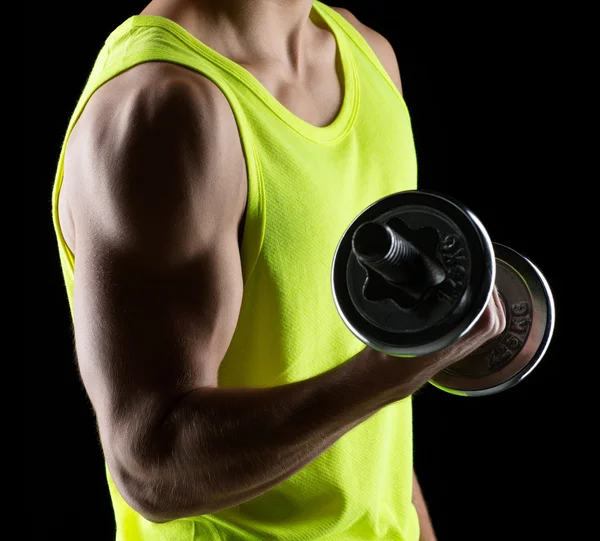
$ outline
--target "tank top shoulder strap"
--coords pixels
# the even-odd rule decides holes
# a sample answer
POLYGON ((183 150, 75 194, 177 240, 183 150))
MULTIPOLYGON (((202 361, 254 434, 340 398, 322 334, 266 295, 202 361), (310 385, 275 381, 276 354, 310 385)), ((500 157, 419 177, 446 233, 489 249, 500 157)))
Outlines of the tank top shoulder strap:
POLYGON ((395 93, 402 99, 402 97, 397 87, 392 80, 387 71, 370 45, 360 32, 346 18, 333 8, 315 0, 313 5, 318 14, 327 22, 331 25, 334 25, 341 29, 350 41, 359 51, 365 57, 369 60, 374 67, 388 83, 395 93))

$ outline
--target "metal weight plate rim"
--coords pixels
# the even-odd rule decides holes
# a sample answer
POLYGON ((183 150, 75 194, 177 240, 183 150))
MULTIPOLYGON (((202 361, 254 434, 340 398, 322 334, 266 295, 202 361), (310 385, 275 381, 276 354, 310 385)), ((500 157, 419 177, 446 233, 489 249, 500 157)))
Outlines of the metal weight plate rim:
POLYGON ((331 284, 334 302, 338 313, 350 331, 362 342, 374 349, 397 357, 410 357, 423 355, 437 351, 453 344, 470 331, 482 314, 491 296, 496 275, 495 255, 492 242, 487 231, 480 220, 471 210, 454 198, 429 190, 416 189, 398 192, 385 196, 374 202, 357 215, 348 226, 339 240, 334 254, 331 275, 331 284), (478 237, 484 258, 488 260, 487 272, 482 273, 480 286, 477 298, 471 301, 471 306, 466 315, 454 325, 452 333, 448 333, 436 340, 421 344, 398 346, 381 340, 375 341, 370 337, 361 332, 346 314, 345 308, 352 312, 351 302, 345 299, 346 293, 339 285, 344 283, 345 265, 339 265, 340 253, 348 250, 350 234, 364 218, 376 207, 380 206, 387 201, 391 202, 400 198, 409 198, 413 196, 437 199, 443 204, 454 208, 458 215, 473 225, 478 237), (343 301, 347 306, 342 306, 343 301))
POLYGON ((477 397, 498 394, 516 386, 528 376, 538 365, 548 350, 555 328, 555 301, 549 284, 541 270, 529 259, 519 252, 505 245, 498 243, 493 243, 498 260, 515 269, 519 274, 524 275, 524 281, 528 288, 535 287, 542 295, 537 297, 546 315, 543 330, 538 347, 532 356, 521 369, 506 380, 499 384, 487 387, 469 389, 452 387, 442 384, 434 379, 430 380, 433 385, 443 391, 460 396, 477 397), (523 265, 517 268, 508 261, 518 261, 523 265))

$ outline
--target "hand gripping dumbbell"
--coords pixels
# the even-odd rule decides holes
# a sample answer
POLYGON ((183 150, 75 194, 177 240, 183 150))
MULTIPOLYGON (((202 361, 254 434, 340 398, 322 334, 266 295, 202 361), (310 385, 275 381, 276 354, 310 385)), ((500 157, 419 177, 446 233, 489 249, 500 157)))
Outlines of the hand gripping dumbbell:
POLYGON ((457 395, 478 396, 494 394, 512 387, 524 379, 538 364, 547 350, 554 328, 554 302, 548 283, 540 271, 525 257, 504 245, 493 243, 479 219, 466 207, 454 199, 429 191, 413 190, 393 194, 376 201, 357 216, 349 226, 338 243, 332 266, 332 285, 334 300, 339 314, 351 332, 364 343, 376 350, 398 357, 419 356, 439 350, 456 342, 470 330, 483 312, 495 285, 504 304, 507 320, 505 330, 469 355, 437 374, 430 382, 438 388, 457 395))

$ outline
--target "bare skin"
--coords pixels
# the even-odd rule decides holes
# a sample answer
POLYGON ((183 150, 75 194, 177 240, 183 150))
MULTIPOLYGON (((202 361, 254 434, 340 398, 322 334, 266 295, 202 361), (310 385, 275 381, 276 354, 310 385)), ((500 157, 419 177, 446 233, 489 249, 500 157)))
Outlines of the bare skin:
MULTIPOLYGON (((159 522, 209 513, 240 504, 265 492, 313 461, 347 432, 384 407, 411 395, 441 370, 464 357, 505 329, 505 318, 501 302, 494 290, 487 308, 469 334, 447 349, 418 358, 398 360, 368 348, 336 368, 311 379, 267 389, 217 387, 218 370, 233 335, 240 309, 243 287, 240 257, 240 234, 247 198, 245 164, 236 124, 228 102, 215 85, 205 78, 182 67, 163 63, 144 63, 104 84, 91 98, 69 140, 58 213, 64 236, 75 257, 74 324, 76 349, 82 380, 95 410, 102 447, 114 481, 128 503, 150 521, 159 522)), ((342 93, 336 66, 335 39, 309 16, 311 2, 306 0, 206 2, 156 0, 142 12, 171 18, 218 52, 238 62, 255 75, 276 98, 299 117, 320 127, 330 123, 340 108, 342 93)), ((401 90, 399 69, 391 46, 381 35, 359 23, 347 10, 339 11, 363 33, 401 90)), ((415 477, 415 503, 422 521, 422 541, 436 540, 415 477)))

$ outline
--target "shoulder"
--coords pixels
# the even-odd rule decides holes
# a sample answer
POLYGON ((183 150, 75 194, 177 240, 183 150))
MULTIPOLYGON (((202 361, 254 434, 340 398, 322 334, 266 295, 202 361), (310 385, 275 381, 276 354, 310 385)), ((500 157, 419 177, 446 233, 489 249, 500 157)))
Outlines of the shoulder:
POLYGON ((214 83, 184 67, 165 62, 149 62, 135 66, 106 82, 92 94, 69 139, 70 145, 80 140, 103 136, 108 132, 111 137, 107 142, 119 147, 130 137, 152 139, 162 142, 187 136, 186 130, 193 126, 197 129, 207 128, 212 134, 214 127, 233 115, 225 97, 214 83))
POLYGON ((203 161, 210 165, 218 163, 225 152, 239 142, 239 134, 234 116, 226 97, 214 83, 202 75, 182 66, 166 62, 148 62, 137 65, 108 81, 91 95, 67 142, 67 164, 83 159, 95 166, 109 166, 113 168, 133 168, 138 171, 157 167, 167 173, 171 169, 170 177, 174 178, 177 171, 203 161))
POLYGON ((345 8, 330 7, 347 20, 362 36, 369 45, 402 94, 402 87, 399 68, 397 58, 393 47, 387 38, 377 31, 361 22, 352 12, 345 8))
POLYGON ((62 208, 68 207, 73 222, 103 224, 111 230, 115 227, 125 230, 133 219, 140 226, 161 228, 175 216, 193 216, 208 197, 234 212, 243 208, 245 181, 242 175, 245 164, 236 123, 227 99, 213 82, 183 67, 170 63, 150 62, 138 65, 115 77, 96 90, 87 103, 70 136, 66 147, 63 186, 61 190, 62 208))

